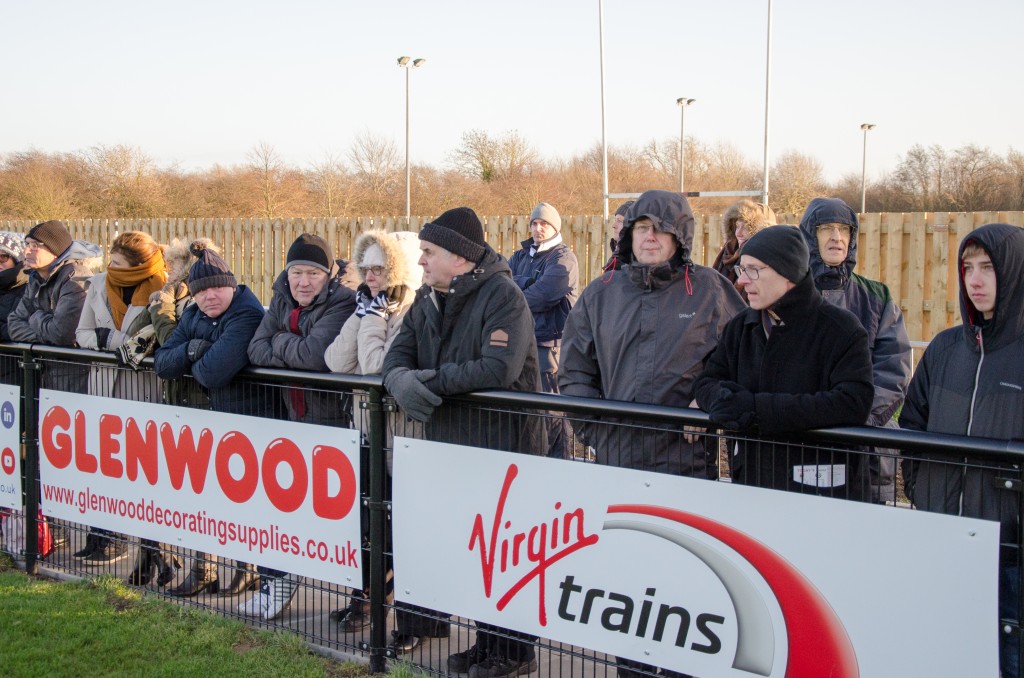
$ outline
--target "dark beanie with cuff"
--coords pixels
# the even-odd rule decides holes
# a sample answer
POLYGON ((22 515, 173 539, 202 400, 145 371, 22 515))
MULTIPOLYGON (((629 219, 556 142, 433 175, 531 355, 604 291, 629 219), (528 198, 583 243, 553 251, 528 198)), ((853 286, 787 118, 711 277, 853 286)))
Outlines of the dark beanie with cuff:
POLYGON ((73 244, 73 238, 63 222, 56 220, 51 220, 35 225, 28 233, 26 237, 38 241, 52 253, 59 257, 73 244))
POLYGON ((420 239, 436 245, 473 263, 479 263, 483 258, 486 251, 486 245, 481 221, 473 210, 467 207, 458 207, 445 212, 431 222, 424 225, 419 234, 420 239))
POLYGON ((197 258, 190 268, 187 282, 189 293, 193 296, 205 289, 217 287, 237 287, 237 280, 224 260, 214 251, 207 249, 204 241, 195 241, 188 246, 191 254, 197 258))
POLYGON ((809 252, 799 228, 787 225, 781 225, 759 230, 741 247, 740 254, 758 259, 793 283, 800 283, 809 273, 809 252))
POLYGON ((308 265, 320 269, 329 274, 334 263, 333 255, 327 242, 319 236, 312 234, 302 234, 290 245, 286 258, 286 268, 296 265, 308 265))

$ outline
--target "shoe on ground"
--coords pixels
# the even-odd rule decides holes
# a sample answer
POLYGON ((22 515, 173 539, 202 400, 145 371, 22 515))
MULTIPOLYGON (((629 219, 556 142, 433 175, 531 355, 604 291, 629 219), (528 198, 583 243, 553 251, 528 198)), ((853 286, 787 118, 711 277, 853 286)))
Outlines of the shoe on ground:
POLYGON ((392 640, 388 645, 387 650, 387 654, 397 656, 411 652, 422 643, 422 637, 414 635, 399 633, 393 630, 392 635, 392 640))
POLYGON ((261 576, 261 581, 266 583, 266 587, 261 583, 261 593, 265 590, 269 598, 265 612, 262 618, 266 620, 271 620, 280 616, 291 601, 297 591, 298 579, 297 575, 291 574, 286 574, 280 577, 261 576))
POLYGON ((236 569, 228 586, 221 588, 220 594, 224 596, 229 596, 238 595, 248 590, 254 590, 259 588, 260 584, 259 577, 255 572, 245 569, 236 569))
POLYGON ((68 545, 68 541, 67 532, 63 526, 52 521, 48 522, 54 550, 55 549, 59 549, 68 545))
POLYGON ((250 617, 262 618, 265 616, 269 600, 267 594, 261 592, 256 594, 251 598, 237 607, 238 613, 250 617))
POLYGON ((91 554, 95 547, 97 539, 96 535, 91 532, 87 534, 85 544, 83 548, 73 554, 73 557, 77 559, 82 559, 91 554))
POLYGON ((447 667, 450 672, 461 673, 468 673, 472 667, 484 661, 487 657, 487 650, 477 645, 474 645, 467 650, 450 655, 447 660, 447 667))
POLYGON ((498 655, 491 655, 482 661, 470 667, 469 672, 469 678, 501 678, 526 675, 537 670, 538 664, 536 659, 524 660, 509 659, 498 655))
POLYGON ((121 560, 127 557, 128 553, 128 549, 119 541, 108 539, 98 539, 92 552, 82 558, 83 564, 90 565, 100 565, 113 563, 121 560))
POLYGON ((182 582, 177 586, 167 590, 167 594, 180 597, 190 597, 206 591, 212 594, 218 592, 219 588, 219 580, 216 571, 198 571, 193 568, 182 582))
POLYGON ((370 606, 368 601, 360 597, 353 596, 350 601, 349 605, 345 608, 332 611, 329 616, 333 620, 339 623, 340 629, 345 632, 352 632, 362 630, 370 625, 370 606))

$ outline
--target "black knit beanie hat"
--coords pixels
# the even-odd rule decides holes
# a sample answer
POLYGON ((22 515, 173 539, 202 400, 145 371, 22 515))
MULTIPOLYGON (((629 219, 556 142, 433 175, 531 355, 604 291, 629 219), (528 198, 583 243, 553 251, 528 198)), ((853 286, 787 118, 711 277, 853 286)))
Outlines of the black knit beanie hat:
POLYGON ((419 234, 419 238, 431 243, 462 257, 471 262, 478 263, 483 259, 486 245, 481 221, 473 210, 467 207, 458 207, 445 212, 434 220, 424 225, 419 234))
POLYGON ((765 263, 791 282, 798 283, 809 274, 809 252, 799 228, 786 225, 781 225, 760 230, 747 240, 740 251, 741 255, 751 256, 765 263))
POLYGON ((295 265, 307 265, 316 267, 329 274, 333 264, 333 257, 328 243, 322 238, 314 234, 300 234, 288 249, 286 260, 286 268, 295 265))
POLYGON ((634 203, 635 201, 631 200, 625 202, 619 206, 616 210, 614 214, 616 216, 621 216, 625 217, 629 209, 634 203))
POLYGON ((237 280, 224 260, 214 251, 207 249, 205 241, 193 241, 189 247, 190 253, 198 259, 190 267, 187 284, 190 293, 193 297, 202 290, 214 287, 237 287, 237 280))
POLYGON ((50 220, 36 225, 28 232, 27 237, 38 241, 53 254, 59 257, 73 244, 72 236, 63 222, 56 220, 50 220))

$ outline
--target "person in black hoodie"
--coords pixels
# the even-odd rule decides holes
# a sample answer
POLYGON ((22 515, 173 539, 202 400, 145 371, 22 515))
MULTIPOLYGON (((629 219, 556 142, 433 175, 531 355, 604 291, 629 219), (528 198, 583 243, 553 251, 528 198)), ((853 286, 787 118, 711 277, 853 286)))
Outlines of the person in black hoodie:
MULTIPOLYGON (((904 429, 1009 440, 1024 438, 1024 229, 1007 224, 994 223, 982 226, 968 234, 961 243, 958 256, 961 326, 945 329, 930 342, 911 381, 899 422, 904 429)), ((969 456, 954 458, 908 452, 902 466, 906 494, 919 510, 999 521, 1001 529, 999 604, 999 617, 1017 626, 1020 619, 1019 528, 1020 492, 1007 487, 1006 480, 1020 477, 1020 468, 969 456)), ((1019 674, 1020 640, 1015 629, 1000 635, 1000 667, 1003 678, 1016 678, 1019 674)))
POLYGON ((856 481, 859 457, 838 451, 787 445, 784 434, 832 426, 863 424, 869 413, 873 394, 870 357, 866 332, 852 313, 824 302, 810 274, 807 248, 797 228, 782 226, 760 231, 745 243, 737 270, 738 278, 748 295, 750 308, 737 315, 725 328, 721 340, 695 384, 697 405, 709 414, 713 425, 761 438, 740 441, 731 467, 733 482, 803 493, 863 500, 868 490, 856 481))

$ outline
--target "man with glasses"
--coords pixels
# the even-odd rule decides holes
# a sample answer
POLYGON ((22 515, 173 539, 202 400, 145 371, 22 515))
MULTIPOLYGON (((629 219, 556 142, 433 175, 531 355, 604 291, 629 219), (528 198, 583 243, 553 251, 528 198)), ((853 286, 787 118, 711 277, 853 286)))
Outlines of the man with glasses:
MULTIPOLYGON (((816 287, 829 303, 848 310, 856 316, 867 333, 871 353, 874 394, 871 411, 866 423, 871 426, 898 428, 893 418, 906 394, 912 371, 911 347, 901 311, 892 298, 888 287, 880 282, 868 279, 856 273, 858 223, 857 214, 843 200, 832 198, 815 198, 809 204, 801 220, 800 229, 810 253, 810 268, 816 287)), ((895 502, 896 458, 894 451, 876 449, 861 468, 868 475, 873 503, 895 502)))
POLYGON ((866 333, 854 315, 824 301, 810 273, 808 250, 798 229, 781 226, 758 231, 744 246, 736 273, 748 296, 750 307, 734 318, 724 329, 722 339, 695 385, 697 403, 718 427, 761 439, 741 439, 731 465, 733 482, 803 493, 859 499, 866 493, 856 470, 859 457, 843 452, 787 444, 779 435, 830 426, 863 424, 869 413, 872 399, 871 365, 866 333))
MULTIPOLYGON (((40 223, 33 227, 26 236, 24 250, 24 265, 30 272, 26 289, 18 304, 8 317, 8 332, 12 341, 70 347, 75 346, 76 331, 85 300, 87 279, 93 274, 87 262, 101 255, 101 249, 93 244, 73 239, 63 222, 53 220, 40 223)), ((52 363, 46 365, 43 380, 44 387, 72 391, 85 392, 88 378, 88 367, 52 363)))

